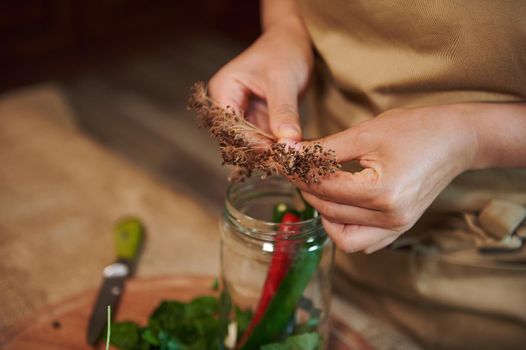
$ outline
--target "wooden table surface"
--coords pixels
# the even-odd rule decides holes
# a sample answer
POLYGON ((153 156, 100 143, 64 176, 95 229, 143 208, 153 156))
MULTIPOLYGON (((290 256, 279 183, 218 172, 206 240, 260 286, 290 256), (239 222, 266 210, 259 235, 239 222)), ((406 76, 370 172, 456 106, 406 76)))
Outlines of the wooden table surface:
MULTIPOLYGON (((96 296, 96 290, 89 290, 41 310, 25 321, 9 329, 0 339, 0 347, 5 350, 32 349, 47 350, 92 349, 86 342, 86 330, 92 306, 96 296)), ((126 289, 114 319, 122 321, 133 321, 146 325, 148 316, 162 300, 177 300, 188 301, 198 296, 216 294, 211 289, 214 279, 210 277, 180 276, 175 275, 151 278, 133 279, 126 284, 126 289)), ((329 343, 329 350, 369 350, 373 348, 360 334, 355 331, 343 320, 334 314, 331 319, 329 343)), ((102 341, 96 349, 104 349, 106 345, 102 341)))
POLYGON ((144 252, 136 274, 141 277, 163 274, 184 273, 217 275, 219 256, 218 218, 188 196, 171 191, 92 141, 73 127, 68 106, 55 86, 45 86, 5 96, 0 101, 0 257, 0 331, 43 306, 57 302, 66 297, 97 286, 100 281, 102 268, 114 259, 114 249, 111 234, 113 226, 119 218, 129 215, 136 215, 144 222, 147 229, 147 237, 144 252))

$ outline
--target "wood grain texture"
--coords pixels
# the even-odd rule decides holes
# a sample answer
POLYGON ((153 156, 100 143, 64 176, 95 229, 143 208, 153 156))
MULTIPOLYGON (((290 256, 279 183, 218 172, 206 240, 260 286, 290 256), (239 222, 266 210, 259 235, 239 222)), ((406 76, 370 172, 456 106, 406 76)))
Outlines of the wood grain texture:
MULTIPOLYGON (((37 313, 29 319, 11 328, 0 337, 0 348, 7 350, 23 350, 28 349, 51 350, 70 350, 92 349, 86 344, 85 337, 86 329, 91 310, 96 294, 96 290, 90 290, 46 308, 37 313)), ((211 288, 214 279, 209 277, 181 276, 135 279, 128 282, 125 291, 115 318, 117 320, 130 320, 145 324, 150 313, 162 300, 171 299, 187 301, 197 296, 214 294, 211 288)), ((333 316, 331 320, 329 350, 367 350, 372 348, 364 338, 350 328, 342 319, 333 316)), ((99 349, 103 349, 105 344, 100 344, 99 349)))

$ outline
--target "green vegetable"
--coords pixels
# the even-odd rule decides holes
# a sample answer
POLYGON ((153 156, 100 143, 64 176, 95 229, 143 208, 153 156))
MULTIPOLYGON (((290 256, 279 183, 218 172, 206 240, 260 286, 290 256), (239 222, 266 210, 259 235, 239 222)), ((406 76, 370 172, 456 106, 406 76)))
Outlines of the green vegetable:
POLYGON ((301 214, 300 218, 303 220, 308 220, 312 218, 314 218, 316 213, 314 208, 307 203, 305 202, 306 207, 305 208, 301 213, 301 214))
POLYGON ((312 317, 309 319, 304 323, 297 325, 294 329, 294 334, 300 334, 312 332, 316 330, 316 328, 319 324, 319 319, 315 317, 312 317))
POLYGON ((217 298, 207 296, 194 299, 190 303, 186 304, 175 301, 165 301, 156 309, 150 318, 148 327, 156 334, 162 330, 166 331, 186 345, 191 345, 195 347, 202 339, 206 339, 210 350, 220 337, 219 326, 219 321, 215 316, 219 310, 219 304, 217 298))
POLYGON ((276 343, 265 345, 260 348, 262 350, 317 350, 320 346, 321 340, 321 336, 317 333, 307 333, 299 335, 288 337, 284 342, 276 343))
POLYGON ((221 308, 218 298, 206 296, 195 299, 188 303, 175 301, 162 301, 150 316, 147 328, 143 328, 132 322, 119 322, 112 325, 112 331, 111 344, 122 350, 200 350, 223 349, 223 341, 226 334, 226 324, 222 324, 219 319, 221 308))
POLYGON ((219 289, 219 282, 218 278, 215 278, 213 283, 212 286, 212 290, 214 291, 218 291, 219 289))
POLYGON ((269 341, 279 338, 285 329, 290 318, 294 313, 297 305, 301 297, 320 261, 321 253, 319 249, 309 252, 307 246, 303 246, 298 252, 290 268, 271 301, 263 317, 256 327, 247 341, 240 349, 247 350, 256 349, 269 341))
POLYGON ((115 346, 122 350, 135 350, 141 339, 140 335, 141 329, 139 325, 133 322, 125 321, 126 322, 111 323, 111 336, 110 343, 115 346))
POLYGON ((142 340, 143 340, 148 344, 155 346, 159 346, 160 344, 160 340, 156 337, 152 331, 153 330, 146 328, 141 335, 142 340))
MULTIPOLYGON (((308 250, 317 243, 312 243, 305 245, 299 249, 286 275, 281 282, 278 289, 270 302, 263 317, 256 326, 247 341, 241 347, 242 350, 248 350, 255 349, 270 341, 277 339, 286 331, 289 321, 293 316, 298 303, 313 274, 316 270, 321 258, 321 250, 316 248, 313 252, 308 250)), ((273 219, 282 218, 289 210, 285 203, 280 203, 274 208, 273 215, 273 219)), ((307 220, 315 217, 315 210, 301 197, 306 207, 300 215, 303 220, 307 220)), ((319 244, 323 243, 324 239, 322 239, 319 244)))
POLYGON ((283 215, 287 212, 288 208, 287 204, 285 203, 279 203, 274 206, 273 211, 272 218, 272 222, 277 223, 281 222, 283 215))
POLYGON ((160 350, 186 350, 190 348, 186 346, 181 342, 181 341, 176 338, 172 336, 167 332, 163 331, 159 332, 160 350))
POLYGON ((236 307, 236 313, 237 331, 237 335, 238 339, 240 339, 245 331, 246 331, 248 327, 253 316, 253 313, 251 309, 243 310, 242 310, 238 307, 236 307))
MULTIPOLYGON (((228 331, 229 318, 234 311, 236 316, 238 338, 245 332, 253 317, 252 310, 234 309, 229 293, 225 287, 219 298, 207 296, 197 298, 187 303, 176 301, 162 301, 150 316, 147 327, 142 327, 132 321, 111 323, 111 344, 121 350, 224 350, 223 343, 228 331)), ((242 347, 243 350, 314 350, 320 347, 322 337, 317 333, 313 332, 316 328, 318 320, 314 317, 304 324, 295 326, 294 335, 279 343, 267 344, 284 336, 301 298, 303 293, 319 263, 321 251, 317 249, 309 251, 310 247, 323 243, 324 238, 317 242, 312 242, 307 245, 300 247, 290 267, 269 304, 263 316, 251 334, 247 334, 248 340, 242 347)), ((274 221, 280 222, 284 215, 291 210, 284 203, 276 206, 273 213, 274 221)), ((293 212, 304 220, 314 217, 315 210, 306 203, 306 208, 302 213, 293 212)), ((219 285, 216 279, 212 288, 216 290, 219 285)))

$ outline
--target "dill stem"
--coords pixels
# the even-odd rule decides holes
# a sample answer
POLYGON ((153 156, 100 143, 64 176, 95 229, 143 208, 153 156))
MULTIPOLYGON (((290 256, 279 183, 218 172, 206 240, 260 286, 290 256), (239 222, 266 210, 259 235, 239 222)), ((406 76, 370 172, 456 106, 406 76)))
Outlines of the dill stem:
POLYGON ((106 346, 106 350, 109 350, 110 341, 111 329, 111 308, 109 304, 107 307, 107 327, 106 346))

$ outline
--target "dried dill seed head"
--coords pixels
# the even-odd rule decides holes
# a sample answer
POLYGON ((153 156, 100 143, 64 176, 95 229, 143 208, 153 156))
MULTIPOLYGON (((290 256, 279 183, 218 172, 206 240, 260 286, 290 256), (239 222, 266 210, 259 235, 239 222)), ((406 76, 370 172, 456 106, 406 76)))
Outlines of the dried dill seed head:
POLYGON ((340 166, 337 161, 333 150, 324 150, 320 144, 315 143, 304 146, 299 150, 278 142, 274 136, 247 121, 244 117, 243 112, 232 107, 223 108, 207 96, 206 86, 202 81, 193 85, 188 107, 196 112, 198 126, 206 129, 219 145, 223 163, 236 167, 228 179, 232 181, 242 181, 251 176, 255 170, 261 171, 264 177, 272 174, 281 173, 298 181, 305 183, 319 182, 321 178, 336 171, 340 166))

